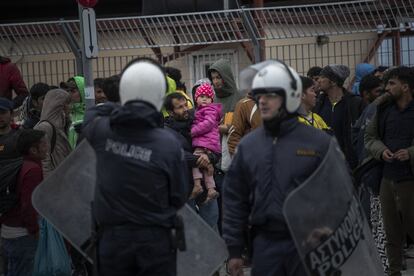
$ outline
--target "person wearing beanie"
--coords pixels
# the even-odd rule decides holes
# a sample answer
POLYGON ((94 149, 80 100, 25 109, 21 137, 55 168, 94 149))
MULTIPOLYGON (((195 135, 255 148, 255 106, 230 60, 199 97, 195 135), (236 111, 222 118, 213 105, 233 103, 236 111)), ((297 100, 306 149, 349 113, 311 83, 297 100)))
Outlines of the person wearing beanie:
POLYGON ((352 88, 352 93, 358 95, 360 95, 360 84, 362 79, 366 76, 373 73, 375 69, 376 68, 372 65, 368 63, 361 63, 356 66, 355 75, 355 81, 352 88))
MULTIPOLYGON (((218 103, 214 103, 215 91, 209 83, 203 83, 195 91, 196 112, 191 130, 192 142, 193 148, 195 148, 194 154, 199 155, 202 153, 220 155, 221 151, 219 127, 221 116, 222 105, 218 103)), ((207 189, 207 197, 206 202, 210 201, 218 197, 219 193, 215 190, 214 171, 212 163, 207 170, 202 172, 197 168, 193 168, 194 187, 191 195, 193 199, 203 191, 201 183, 201 179, 204 178, 205 185, 207 189)))
POLYGON ((333 131, 344 154, 348 163, 352 169, 356 167, 358 163, 358 160, 352 144, 351 133, 351 129, 353 124, 360 116, 364 107, 362 99, 358 96, 351 93, 344 88, 343 85, 345 81, 350 75, 350 71, 348 67, 344 65, 335 65, 337 64, 325 66, 320 73, 319 83, 320 89, 325 92, 320 95, 317 103, 315 107, 314 112, 321 116, 322 118, 333 131))

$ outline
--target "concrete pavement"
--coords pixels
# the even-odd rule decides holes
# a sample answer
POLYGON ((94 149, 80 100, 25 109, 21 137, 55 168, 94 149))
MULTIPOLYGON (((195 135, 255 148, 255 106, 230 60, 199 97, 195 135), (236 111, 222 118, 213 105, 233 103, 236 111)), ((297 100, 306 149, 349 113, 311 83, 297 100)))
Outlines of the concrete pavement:
POLYGON ((407 258, 407 271, 405 271, 401 274, 404 276, 414 276, 414 260, 413 258, 409 258, 408 260, 407 258))
MULTIPOLYGON (((402 272, 402 276, 414 276, 414 258, 409 258, 411 259, 407 259, 407 270, 402 272)), ((227 275, 225 271, 225 266, 223 266, 220 271, 220 276, 225 276, 227 275)), ((250 276, 250 268, 246 268, 244 271, 244 275, 246 276, 250 276)), ((348 275, 343 275, 346 276, 348 275)))

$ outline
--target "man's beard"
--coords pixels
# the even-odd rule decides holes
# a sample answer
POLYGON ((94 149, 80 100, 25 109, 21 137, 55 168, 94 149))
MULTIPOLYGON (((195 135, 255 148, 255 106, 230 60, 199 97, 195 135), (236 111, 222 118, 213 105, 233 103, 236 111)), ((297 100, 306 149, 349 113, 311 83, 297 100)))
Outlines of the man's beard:
POLYGON ((394 102, 399 100, 402 96, 402 93, 395 94, 391 94, 390 92, 390 97, 393 102, 394 100, 394 102))
POLYGON ((175 115, 174 117, 176 121, 187 121, 189 118, 189 114, 187 113, 188 114, 179 115, 175 115))
POLYGON ((176 115, 178 114, 174 114, 174 119, 177 121, 182 121, 180 122, 187 121, 192 121, 193 119, 194 114, 193 109, 190 109, 190 110, 186 112, 186 117, 184 114, 179 116, 176 115))

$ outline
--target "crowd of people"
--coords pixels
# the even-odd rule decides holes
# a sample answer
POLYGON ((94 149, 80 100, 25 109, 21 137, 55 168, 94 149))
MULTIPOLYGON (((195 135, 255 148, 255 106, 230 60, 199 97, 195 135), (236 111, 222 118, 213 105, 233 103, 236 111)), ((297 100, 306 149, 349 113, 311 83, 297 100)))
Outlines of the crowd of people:
MULTIPOLYGON (((128 64, 120 74, 94 80, 96 106, 85 110, 84 77, 75 76, 57 85, 38 83, 27 89, 17 68, 9 59, 0 57, 0 205, 2 273, 6 276, 29 275, 33 272, 38 240, 42 238, 38 215, 31 202, 31 196, 36 187, 56 169, 83 139, 87 139, 97 154, 97 178, 93 214, 103 231, 98 239, 99 275, 176 275, 176 249, 170 239, 170 230, 175 227, 177 210, 187 203, 225 240, 229 251, 228 272, 232 275, 243 275, 244 266, 252 266, 252 275, 306 275, 306 270, 300 259, 283 214, 285 198, 318 168, 332 143, 341 149, 349 171, 353 176, 355 188, 372 231, 385 272, 391 276, 401 275, 404 265, 404 248, 414 241, 414 76, 414 69, 403 66, 390 68, 363 63, 357 66, 351 92, 344 85, 350 74, 348 66, 335 64, 310 68, 306 76, 301 76, 292 68, 280 61, 269 60, 249 66, 240 72, 240 82, 237 86, 229 61, 222 59, 211 65, 205 78, 198 80, 191 89, 183 83, 180 69, 161 66, 151 59, 137 59, 128 64)), ((69 255, 75 256, 77 251, 72 248, 69 255)), ((73 260, 73 271, 78 268, 73 260)))

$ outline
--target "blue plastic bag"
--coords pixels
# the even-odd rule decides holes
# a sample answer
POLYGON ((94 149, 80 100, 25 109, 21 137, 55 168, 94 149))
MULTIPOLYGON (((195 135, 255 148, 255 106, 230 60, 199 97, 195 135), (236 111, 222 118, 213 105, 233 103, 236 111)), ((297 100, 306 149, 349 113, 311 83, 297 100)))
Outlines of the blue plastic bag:
POLYGON ((57 232, 53 226, 48 223, 46 219, 41 219, 39 224, 40 232, 39 241, 35 257, 34 266, 33 276, 71 276, 71 269, 70 258, 68 254, 62 237, 59 232, 57 232))

